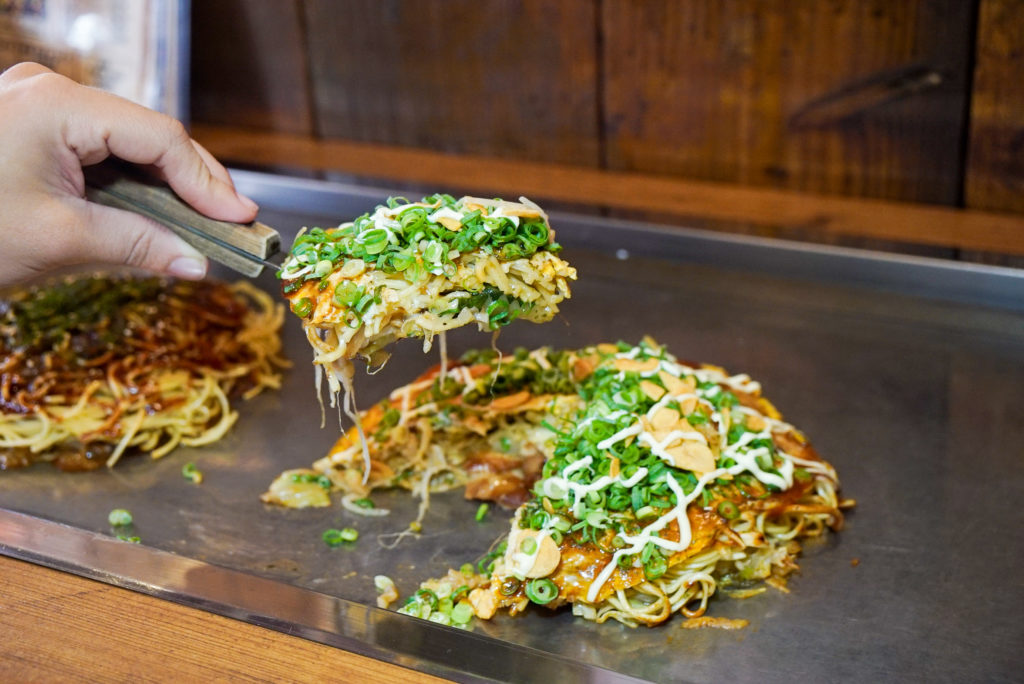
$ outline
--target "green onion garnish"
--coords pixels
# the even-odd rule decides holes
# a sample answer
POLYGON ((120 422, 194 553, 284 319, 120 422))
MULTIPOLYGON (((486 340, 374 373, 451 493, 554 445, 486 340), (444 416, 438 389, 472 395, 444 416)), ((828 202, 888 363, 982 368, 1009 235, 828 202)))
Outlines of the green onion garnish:
POLYGON ((549 603, 558 596, 558 590, 556 585, 550 579, 535 579, 527 582, 525 588, 525 593, 528 599, 533 602, 542 605, 549 603))
POLYGON ((733 520, 740 516, 740 511, 738 507, 733 501, 723 500, 718 505, 717 510, 720 515, 727 520, 733 520))
POLYGON ((375 508, 375 504, 371 499, 367 498, 355 499, 357 500, 352 501, 353 504, 361 508, 367 509, 371 509, 375 508))
POLYGON ((478 522, 482 522, 488 513, 489 507, 488 503, 482 503, 478 508, 474 519, 478 522))
POLYGON ((659 553, 652 553, 643 565, 645 576, 648 580, 654 580, 659 578, 666 573, 668 567, 665 558, 659 553))
POLYGON ((141 541, 140 537, 136 536, 129 536, 121 534, 118 534, 116 538, 122 541, 139 544, 141 541))
POLYGON ((357 302, 362 293, 362 289, 356 284, 350 281, 342 281, 336 286, 333 296, 333 300, 336 305, 350 307, 357 302))
POLYGON ((468 624, 474 615, 472 607, 468 602, 460 601, 451 611, 451 621, 458 624, 468 624))
POLYGON ((416 592, 415 596, 419 599, 428 604, 432 609, 436 610, 439 605, 439 598, 435 592, 426 588, 421 588, 416 592))
POLYGON ((182 468, 182 476, 196 484, 200 484, 203 480, 203 473, 197 469, 196 465, 192 462, 187 462, 182 468))
POLYGON ((111 526, 120 527, 131 525, 133 522, 133 516, 129 510, 121 508, 111 510, 108 516, 108 521, 111 526))
POLYGON ((322 536, 323 541, 330 547, 336 547, 344 543, 348 543, 355 542, 358 538, 359 534, 356 529, 347 527, 340 530, 332 528, 325 531, 322 536))
POLYGON ((499 592, 505 596, 511 596, 518 592, 521 586, 521 581, 514 577, 508 577, 502 581, 502 582, 499 586, 499 592))
POLYGON ((302 318, 306 317, 313 311, 313 303, 308 297, 302 297, 295 302, 292 306, 293 313, 302 318))

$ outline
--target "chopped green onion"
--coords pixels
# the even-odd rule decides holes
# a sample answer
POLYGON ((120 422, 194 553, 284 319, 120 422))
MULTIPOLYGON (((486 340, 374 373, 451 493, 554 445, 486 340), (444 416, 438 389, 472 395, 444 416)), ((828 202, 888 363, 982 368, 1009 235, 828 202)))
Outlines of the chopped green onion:
POLYGON ((451 611, 451 621, 458 624, 468 624, 474 615, 473 609, 470 603, 461 600, 451 611))
POLYGON ((139 544, 141 541, 140 537, 136 536, 131 536, 120 534, 118 534, 116 538, 122 541, 139 544))
POLYGON ((668 568, 667 562, 664 557, 660 553, 654 554, 652 553, 650 558, 643 564, 645 577, 649 580, 655 580, 664 575, 668 568))
POLYGON ((517 593, 521 586, 521 581, 514 577, 509 577, 504 579, 499 586, 499 592, 504 596, 511 596, 517 593))
POLYGON ((534 554, 537 550, 537 544, 534 538, 528 537, 521 542, 520 547, 521 552, 525 554, 530 555, 534 554))
POLYGON ((182 468, 182 476, 196 484, 200 484, 203 480, 203 473, 197 469, 196 465, 192 462, 187 462, 182 468))
POLYGON ((489 507, 488 503, 482 503, 478 508, 474 519, 478 522, 482 522, 488 513, 489 507))
POLYGON ((415 596, 423 602, 428 604, 432 609, 436 610, 439 605, 439 598, 435 592, 426 588, 421 588, 416 592, 415 596))
POLYGON ((635 513, 638 519, 643 519, 655 517, 658 517, 658 509, 651 505, 648 505, 643 507, 635 513))
POLYGON ((461 566, 460 571, 464 576, 471 576, 475 574, 473 564, 469 563, 466 563, 461 566))
POLYGON ((362 289, 358 285, 348 280, 339 282, 334 291, 333 298, 334 303, 339 306, 350 307, 358 300, 362 293, 362 289))
POLYGON ((727 520, 733 520, 740 516, 740 511, 738 507, 734 502, 727 500, 723 500, 718 505, 717 510, 719 514, 727 520))
POLYGON ((375 508, 375 504, 371 499, 367 498, 355 499, 357 500, 352 501, 353 504, 361 508, 367 509, 371 509, 375 508))
POLYGON ((323 541, 329 546, 336 547, 344 543, 350 543, 356 541, 359 535, 358 531, 353 528, 346 527, 340 530, 332 528, 325 531, 322 536, 323 541))
POLYGON ((307 317, 313 310, 313 303, 308 297, 302 297, 295 302, 292 306, 293 313, 302 318, 307 317))
POLYGON ((549 603, 558 596, 558 590, 556 585, 550 579, 534 579, 526 583, 525 592, 528 599, 533 602, 542 605, 549 603))
POLYGON ((313 272, 315 276, 321 278, 331 273, 333 266, 332 260, 324 259, 317 262, 313 272))
POLYGON ((133 516, 129 510, 121 508, 111 510, 108 516, 108 521, 111 526, 120 527, 131 525, 133 522, 133 516))

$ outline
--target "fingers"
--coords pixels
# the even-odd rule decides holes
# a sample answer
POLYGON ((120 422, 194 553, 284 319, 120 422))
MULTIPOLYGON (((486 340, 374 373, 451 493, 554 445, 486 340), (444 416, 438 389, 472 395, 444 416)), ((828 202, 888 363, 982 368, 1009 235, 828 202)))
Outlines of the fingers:
POLYGON ((212 175, 217 179, 229 185, 234 190, 234 184, 228 172, 219 161, 214 158, 212 154, 199 143, 193 139, 191 143, 206 165, 212 175))
POLYGON ((132 213, 83 201, 79 218, 82 224, 75 229, 76 238, 70 241, 69 246, 74 255, 68 255, 68 261, 122 264, 186 279, 197 280, 205 276, 207 269, 207 261, 205 257, 173 233, 145 217, 132 213))
POLYGON ((13 66, 4 71, 0 76, 0 90, 19 82, 27 78, 41 74, 52 73, 51 70, 39 64, 30 62, 25 62, 13 66))
POLYGON ((192 141, 181 123, 169 117, 99 90, 75 86, 83 91, 75 93, 75 110, 67 113, 65 140, 84 165, 96 163, 112 154, 127 161, 155 166, 178 195, 201 212, 213 218, 246 223, 254 218, 259 208, 249 199, 237 194, 225 169, 205 150, 192 141))

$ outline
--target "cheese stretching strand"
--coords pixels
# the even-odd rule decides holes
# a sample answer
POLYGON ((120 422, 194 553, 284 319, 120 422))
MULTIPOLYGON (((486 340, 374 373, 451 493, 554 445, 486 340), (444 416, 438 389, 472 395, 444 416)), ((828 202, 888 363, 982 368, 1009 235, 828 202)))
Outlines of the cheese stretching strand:
POLYGON ((480 329, 494 331, 518 318, 540 323, 550 320, 558 311, 558 304, 570 295, 568 283, 576 278, 576 271, 556 255, 560 250, 543 210, 523 198, 520 203, 436 194, 414 203, 399 197, 352 221, 330 229, 315 228, 298 236, 279 274, 292 311, 301 319, 313 351, 318 391, 326 375, 332 407, 342 389, 346 392, 341 405, 361 430, 352 395, 353 358, 362 356, 370 366, 380 366, 389 358, 385 346, 400 338, 421 337, 427 352, 435 335, 475 322, 480 329))

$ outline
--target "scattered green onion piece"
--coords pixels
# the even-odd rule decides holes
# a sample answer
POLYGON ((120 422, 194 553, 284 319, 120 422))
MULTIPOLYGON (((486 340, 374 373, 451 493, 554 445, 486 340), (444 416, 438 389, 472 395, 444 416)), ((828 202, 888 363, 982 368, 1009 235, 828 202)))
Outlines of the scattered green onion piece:
POLYGON ((140 537, 136 536, 131 536, 120 534, 118 534, 116 538, 122 541, 139 544, 141 541, 140 537))
POLYGON ((423 602, 428 604, 432 609, 436 610, 439 605, 439 598, 435 592, 426 588, 421 588, 416 592, 415 596, 423 602))
POLYGON ((307 317, 313 310, 313 304, 311 300, 305 296, 296 301, 292 307, 293 313, 302 318, 307 317))
POLYGON ((537 544, 534 538, 528 537, 521 542, 520 547, 521 552, 526 554, 531 555, 535 553, 537 549, 537 544))
POLYGON ((361 295, 361 288, 353 282, 349 281, 341 281, 335 288, 333 296, 334 303, 339 306, 351 307, 357 301, 361 295))
POLYGON ((323 540, 328 546, 335 547, 347 542, 355 542, 358 538, 358 531, 353 528, 345 528, 340 530, 332 528, 325 531, 322 536, 323 540))
POLYGON ((478 522, 482 522, 488 513, 489 507, 488 503, 482 503, 478 508, 475 515, 475 520, 478 522))
POLYGON ((638 519, 642 519, 654 517, 658 517, 658 512, 656 508, 651 505, 647 505, 636 511, 636 516, 638 519))
POLYGON ((651 556, 644 564, 644 569, 645 577, 649 580, 655 580, 664 575, 668 567, 666 560, 660 553, 656 554, 651 554, 651 556))
POLYGON ((504 596, 511 596, 517 593, 521 586, 521 581, 514 577, 510 577, 503 580, 499 586, 499 592, 504 596))
POLYGON ((317 277, 322 278, 327 275, 330 274, 333 268, 333 264, 331 260, 327 259, 319 260, 314 268, 313 274, 317 277))
POLYGON ((469 563, 466 563, 461 566, 460 571, 464 576, 471 576, 475 574, 473 564, 469 563))
POLYGON ((196 466, 194 462, 187 462, 182 468, 182 476, 196 484, 200 484, 203 480, 203 474, 196 466))
POLYGON ((131 525, 133 522, 133 516, 129 510, 121 508, 111 510, 108 516, 108 521, 111 526, 119 527, 131 525))
POLYGON ((462 601, 455 605, 451 612, 451 621, 458 624, 468 624, 473 617, 474 613, 471 604, 464 601, 462 601))
POLYGON ((352 501, 353 504, 361 508, 367 509, 371 509, 375 508, 375 504, 371 499, 367 498, 355 499, 357 500, 352 501))
POLYGON ((453 601, 457 601, 464 595, 468 595, 470 589, 468 585, 461 585, 451 594, 451 598, 453 601))
POLYGON ((526 583, 525 590, 526 595, 529 600, 540 605, 545 605, 555 599, 558 595, 558 590, 556 585, 550 579, 534 579, 526 583))
POLYGON ((717 510, 719 514, 727 520, 733 520, 740 516, 740 511, 738 507, 734 502, 727 500, 723 500, 718 505, 717 510))

